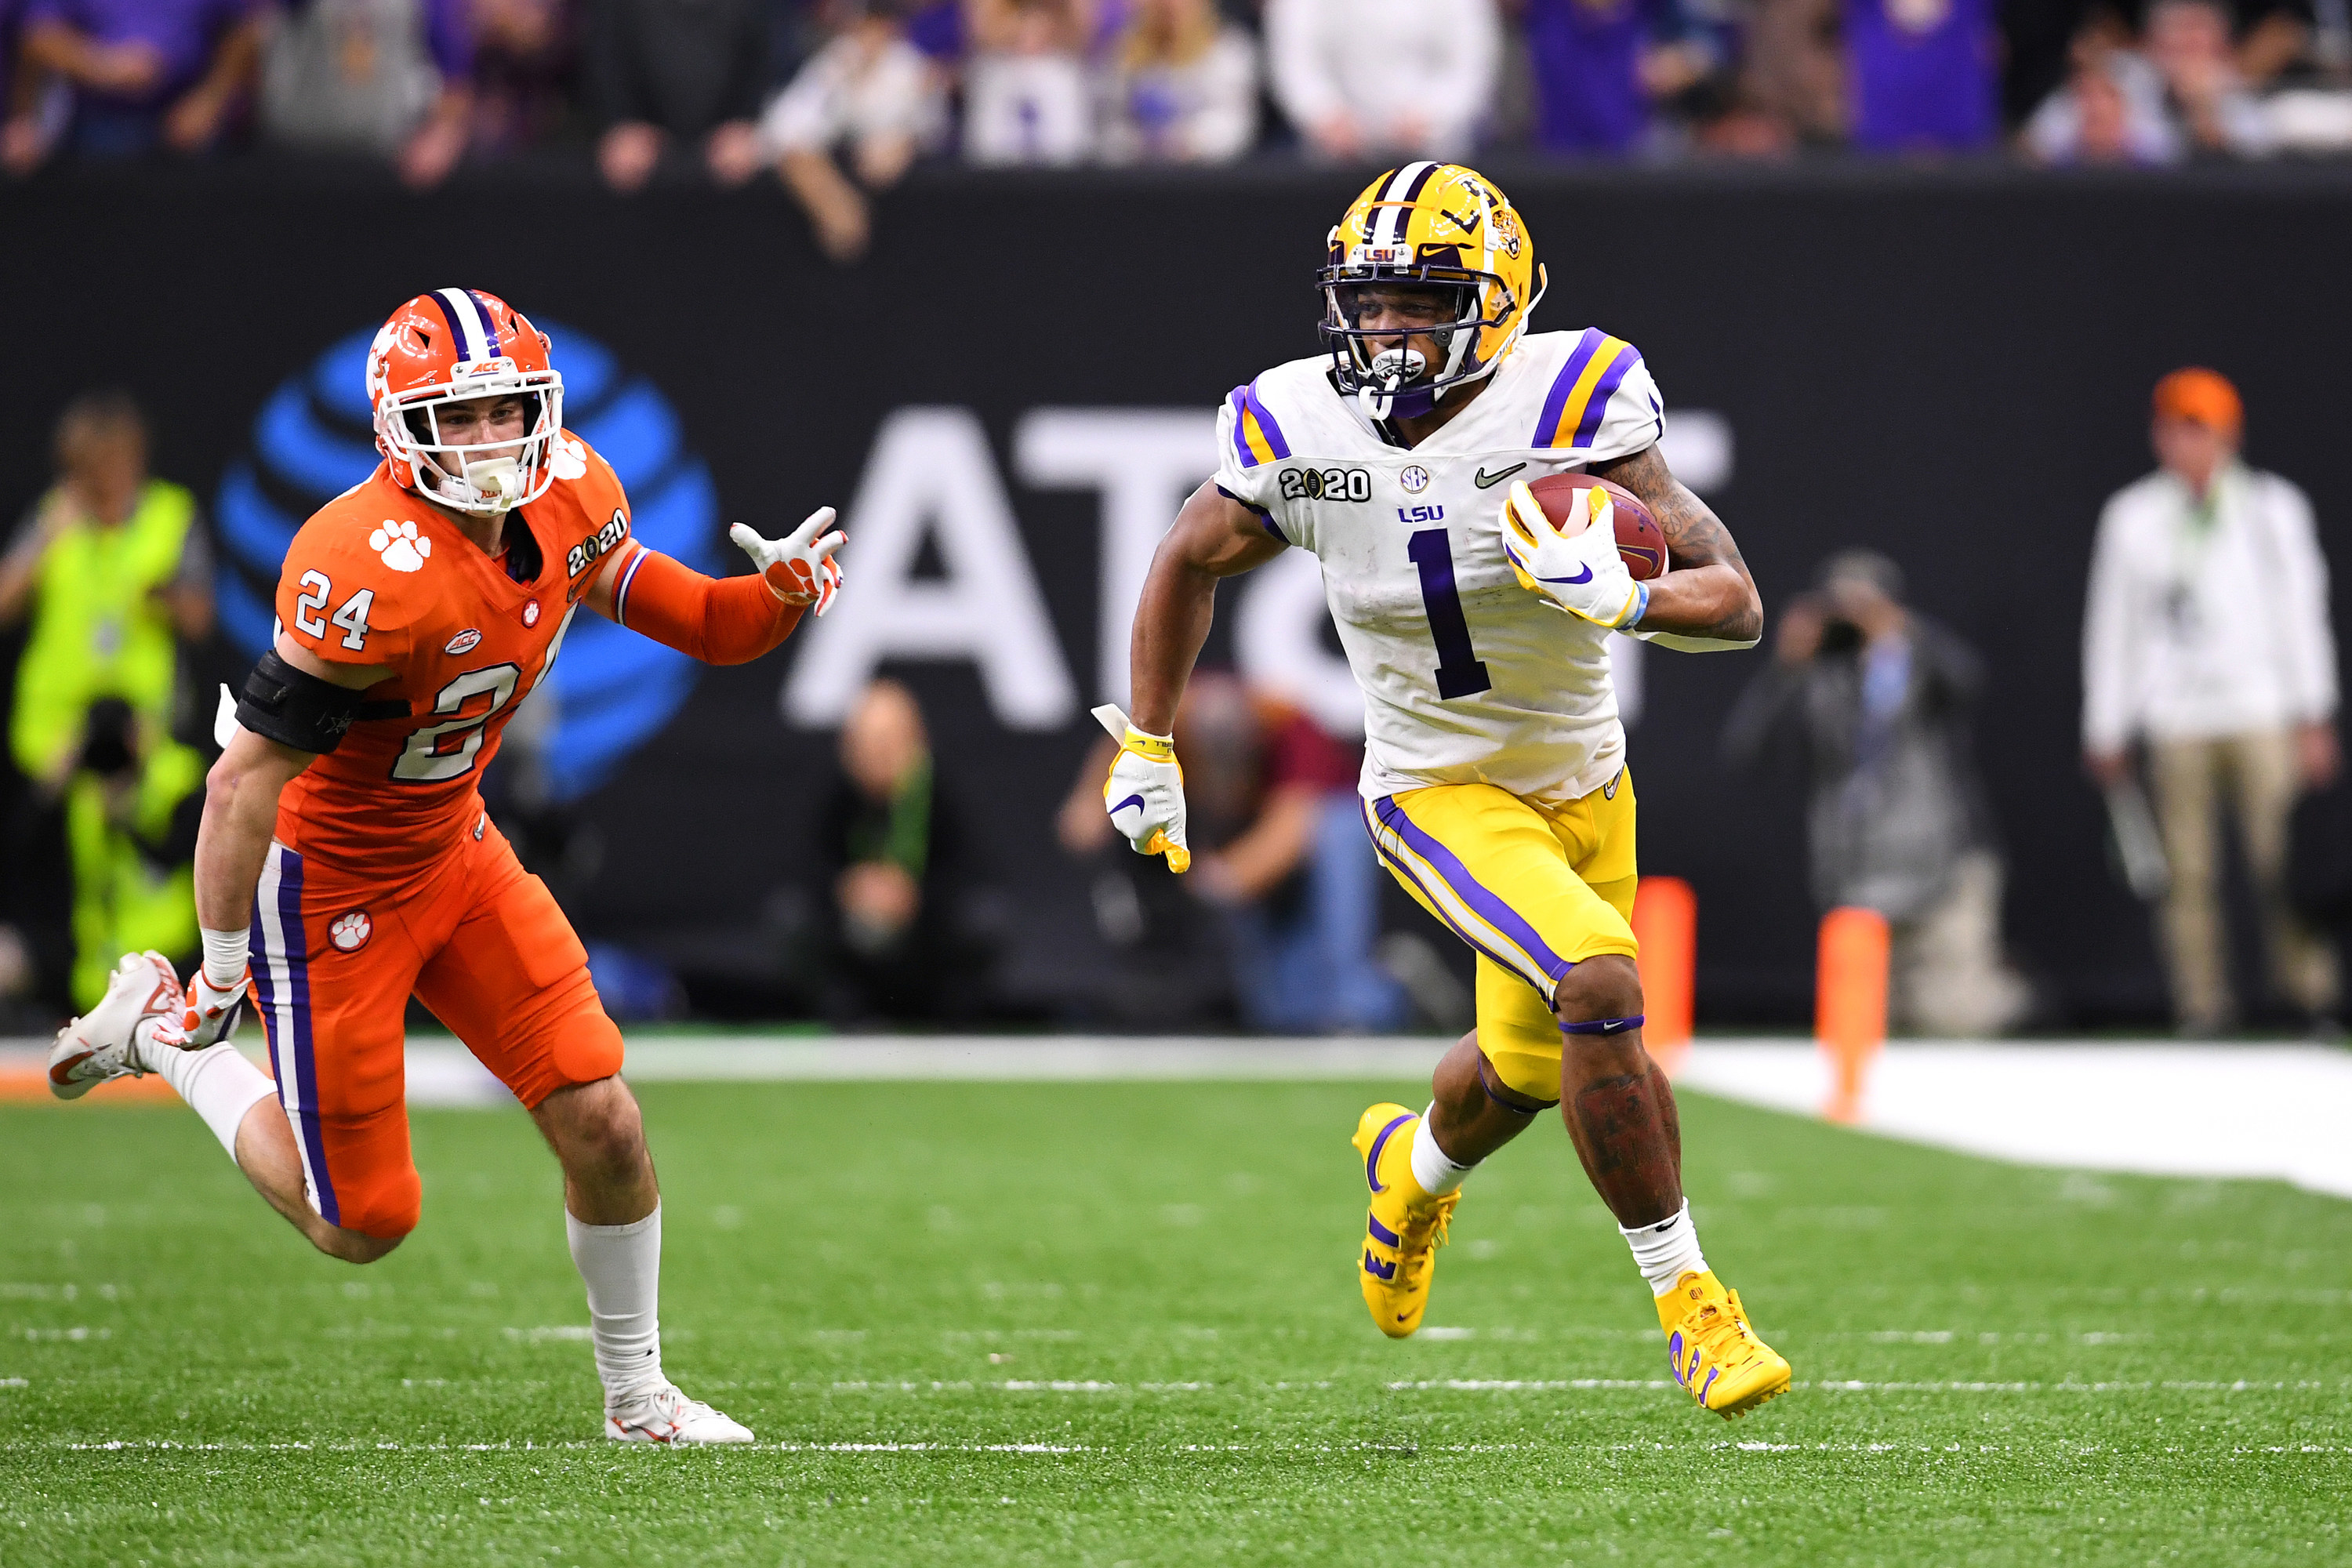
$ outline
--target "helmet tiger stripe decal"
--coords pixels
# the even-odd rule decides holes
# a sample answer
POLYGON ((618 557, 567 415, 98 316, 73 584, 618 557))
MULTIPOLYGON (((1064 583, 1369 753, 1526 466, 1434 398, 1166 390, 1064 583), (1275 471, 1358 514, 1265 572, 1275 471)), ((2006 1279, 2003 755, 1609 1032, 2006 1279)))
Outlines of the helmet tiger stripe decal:
POLYGON ((1476 172, 1460 164, 1417 161, 1384 174, 1363 189, 1328 236, 1327 259, 1317 279, 1327 306, 1321 326, 1339 384, 1374 419, 1425 415, 1451 390, 1490 374, 1521 337, 1545 283, 1524 225, 1504 194, 1476 172), (1408 331, 1360 325, 1360 291, 1381 284, 1452 290, 1452 319, 1408 331), (1424 337, 1438 349, 1437 363, 1407 344, 1414 337, 1424 337))

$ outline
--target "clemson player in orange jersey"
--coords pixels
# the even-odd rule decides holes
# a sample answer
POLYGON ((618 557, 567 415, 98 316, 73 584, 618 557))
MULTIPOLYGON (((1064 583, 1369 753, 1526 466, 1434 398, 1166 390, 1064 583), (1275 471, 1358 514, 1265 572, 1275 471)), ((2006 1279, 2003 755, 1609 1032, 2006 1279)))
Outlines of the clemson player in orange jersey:
POLYGON ((542 881, 524 870, 485 810, 477 785, 519 703, 544 679, 580 605, 708 662, 741 663, 776 647, 810 606, 822 615, 841 584, 829 507, 778 542, 737 523, 731 535, 761 568, 757 574, 714 581, 632 540, 623 486, 604 460, 562 426, 562 384, 544 335, 497 297, 446 288, 405 302, 375 337, 366 368, 381 465, 306 522, 287 554, 277 595, 278 636, 247 680, 210 780, 194 868, 205 962, 185 994, 157 954, 127 954, 103 1003, 61 1032, 51 1059, 51 1086, 68 1099, 110 1077, 157 1071, 199 1111, 261 1194, 324 1253, 361 1264, 389 1253, 419 1221, 421 1185, 411 1158, 403 1088, 403 1016, 412 993, 446 1024, 528 1109, 562 1166, 570 1247, 586 1287, 609 1438, 662 1442, 747 1442, 749 1429, 678 1391, 663 1373, 657 1338, 660 1200, 636 1102, 619 1077, 624 1042, 599 1003, 582 944, 542 881), (248 1000, 265 1026, 275 1084, 227 1043, 248 1000))

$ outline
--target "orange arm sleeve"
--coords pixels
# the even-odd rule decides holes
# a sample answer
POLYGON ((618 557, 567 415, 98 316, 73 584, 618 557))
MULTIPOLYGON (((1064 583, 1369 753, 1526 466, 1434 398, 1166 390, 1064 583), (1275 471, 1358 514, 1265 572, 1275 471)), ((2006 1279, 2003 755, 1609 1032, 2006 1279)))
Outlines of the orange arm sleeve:
POLYGON ((782 603, 759 574, 715 580, 643 545, 621 569, 614 593, 614 619, 621 625, 709 664, 730 665, 749 662, 775 648, 790 635, 803 614, 803 607, 782 603))

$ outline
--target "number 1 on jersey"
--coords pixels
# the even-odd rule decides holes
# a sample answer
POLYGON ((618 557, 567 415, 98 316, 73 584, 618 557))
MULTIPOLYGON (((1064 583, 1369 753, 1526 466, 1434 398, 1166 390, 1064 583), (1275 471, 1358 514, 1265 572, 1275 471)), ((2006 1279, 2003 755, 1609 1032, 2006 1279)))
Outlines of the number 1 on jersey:
POLYGON ((1438 652, 1437 684, 1441 699, 1451 700, 1490 689, 1492 683, 1486 666, 1475 655, 1457 590, 1448 531, 1439 528, 1416 531, 1408 538, 1408 556, 1417 566, 1426 617, 1438 652))

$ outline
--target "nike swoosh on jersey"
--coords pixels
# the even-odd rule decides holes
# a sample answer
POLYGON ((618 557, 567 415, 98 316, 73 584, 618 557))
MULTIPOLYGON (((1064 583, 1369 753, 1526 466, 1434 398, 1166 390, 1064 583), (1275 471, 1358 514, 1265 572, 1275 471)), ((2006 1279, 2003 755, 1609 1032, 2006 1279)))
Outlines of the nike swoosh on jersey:
POLYGON ((1481 468, 1474 476, 1474 484, 1480 489, 1491 488, 1527 466, 1524 461, 1490 475, 1481 468))

